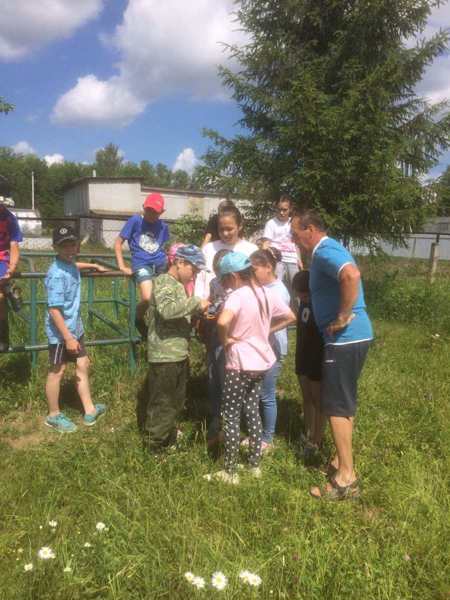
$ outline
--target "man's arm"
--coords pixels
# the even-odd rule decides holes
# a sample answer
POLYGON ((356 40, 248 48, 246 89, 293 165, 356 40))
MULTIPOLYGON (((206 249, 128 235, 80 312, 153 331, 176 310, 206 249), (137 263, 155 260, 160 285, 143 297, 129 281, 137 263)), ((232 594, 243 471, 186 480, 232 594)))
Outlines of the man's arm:
POLYGON ((74 337, 67 327, 62 313, 61 312, 60 308, 54 307, 49 307, 48 311, 51 318, 56 327, 63 338, 66 348, 68 352, 77 353, 79 350, 79 342, 74 337))
POLYGON ((340 298, 340 306, 338 314, 335 320, 328 325, 326 333, 331 334, 344 328, 352 321, 355 316, 352 309, 358 297, 360 280, 360 270, 353 264, 349 263, 343 266, 339 274, 340 298))

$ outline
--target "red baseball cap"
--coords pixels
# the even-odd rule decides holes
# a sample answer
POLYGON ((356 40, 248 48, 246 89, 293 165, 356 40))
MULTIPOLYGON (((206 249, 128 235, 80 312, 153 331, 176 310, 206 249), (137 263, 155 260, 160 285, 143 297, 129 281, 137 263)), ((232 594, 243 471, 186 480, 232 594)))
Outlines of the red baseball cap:
POLYGON ((155 212, 160 213, 164 212, 165 206, 164 199, 162 195, 158 193, 150 193, 146 198, 143 205, 143 208, 149 208, 154 210, 155 212))

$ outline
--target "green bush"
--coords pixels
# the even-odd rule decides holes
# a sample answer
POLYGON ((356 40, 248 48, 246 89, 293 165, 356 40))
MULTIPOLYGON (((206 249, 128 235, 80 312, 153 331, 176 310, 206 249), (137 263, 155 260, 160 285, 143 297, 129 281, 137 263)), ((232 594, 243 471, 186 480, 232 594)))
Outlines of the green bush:
POLYGON ((371 317, 406 323, 416 323, 443 331, 450 332, 450 310, 448 301, 450 296, 450 281, 445 279, 439 280, 431 284, 423 277, 419 278, 411 276, 407 277, 397 270, 391 271, 380 269, 379 274, 370 273, 364 279, 365 295, 371 317))

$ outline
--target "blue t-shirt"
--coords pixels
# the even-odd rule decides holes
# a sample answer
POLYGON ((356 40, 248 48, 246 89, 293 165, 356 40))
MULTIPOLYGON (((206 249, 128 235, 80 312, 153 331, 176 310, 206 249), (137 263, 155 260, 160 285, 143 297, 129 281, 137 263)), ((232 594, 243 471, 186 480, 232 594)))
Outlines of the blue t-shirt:
POLYGON ((9 266, 10 246, 10 242, 21 242, 23 239, 21 231, 16 217, 12 212, 7 209, 0 210, 0 263, 4 263, 9 266))
MULTIPOLYGON (((64 318, 65 324, 73 336, 78 339, 83 335, 84 331, 80 313, 81 293, 81 283, 80 272, 74 263, 63 261, 57 257, 48 270, 45 282, 48 298, 48 308, 59 308, 64 318)), ((55 344, 63 342, 63 338, 47 311, 45 322, 46 334, 50 344, 55 344)))
POLYGON ((169 232, 167 224, 163 221, 159 219, 154 223, 148 223, 141 215, 134 215, 125 224, 120 233, 121 238, 128 241, 131 254, 132 269, 135 273, 139 268, 150 265, 161 266, 166 262, 166 255, 163 249, 163 245, 169 240, 169 232))
POLYGON ((326 327, 337 317, 340 307, 340 296, 339 273, 346 264, 355 264, 354 259, 347 249, 334 239, 326 237, 319 242, 314 251, 310 267, 310 288, 314 313, 317 324, 324 338, 325 344, 344 344, 373 339, 373 332, 370 320, 367 314, 362 285, 360 282, 358 297, 352 309, 356 316, 345 328, 330 336, 326 332, 326 327))
MULTIPOLYGON (((278 361, 286 356, 288 352, 288 341, 287 328, 286 328, 271 334, 269 340, 278 361)), ((288 307, 290 304, 290 295, 286 287, 282 281, 278 279, 263 287, 272 289, 284 302, 288 307)))

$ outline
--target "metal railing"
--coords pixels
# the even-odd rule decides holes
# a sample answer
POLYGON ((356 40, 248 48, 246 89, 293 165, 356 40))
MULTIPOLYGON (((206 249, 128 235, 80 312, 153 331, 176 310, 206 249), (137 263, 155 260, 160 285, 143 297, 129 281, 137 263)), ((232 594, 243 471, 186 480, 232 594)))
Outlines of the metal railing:
MULTIPOLYGON (((136 345, 142 340, 137 335, 135 329, 136 305, 136 289, 134 280, 117 270, 117 265, 110 260, 115 258, 109 254, 91 254, 87 253, 78 255, 84 261, 92 260, 112 270, 105 272, 99 272, 81 271, 81 277, 87 280, 87 297, 81 299, 82 304, 87 305, 88 325, 88 331, 93 325, 95 320, 100 321, 119 336, 110 338, 85 340, 85 346, 128 345, 129 368, 133 371, 136 367, 136 345), (112 279, 112 293, 110 297, 97 297, 95 283, 97 279, 112 279), (111 305, 115 321, 98 309, 97 305, 111 305), (121 308, 125 308, 127 312, 126 325, 119 323, 121 308), (124 279, 127 283, 127 298, 121 297, 121 289, 124 279)), ((56 255, 51 252, 21 252, 20 260, 26 263, 29 270, 16 272, 11 279, 29 282, 29 291, 22 303, 23 307, 16 315, 27 324, 28 332, 28 339, 25 344, 10 346, 8 353, 27 352, 31 353, 32 367, 37 367, 37 352, 48 349, 48 343, 38 341, 39 325, 39 306, 47 305, 47 298, 39 297, 38 288, 38 283, 46 278, 46 273, 35 271, 35 259, 46 258, 52 258, 56 255)))

